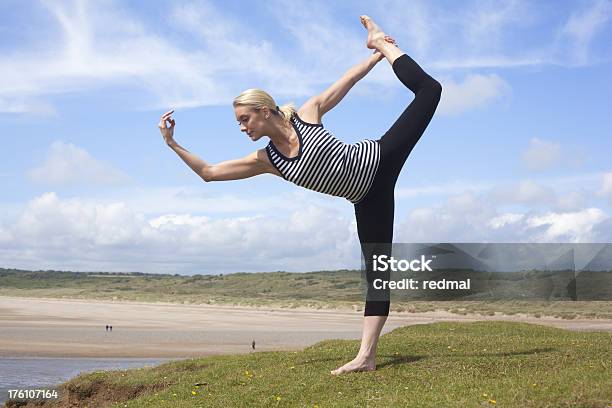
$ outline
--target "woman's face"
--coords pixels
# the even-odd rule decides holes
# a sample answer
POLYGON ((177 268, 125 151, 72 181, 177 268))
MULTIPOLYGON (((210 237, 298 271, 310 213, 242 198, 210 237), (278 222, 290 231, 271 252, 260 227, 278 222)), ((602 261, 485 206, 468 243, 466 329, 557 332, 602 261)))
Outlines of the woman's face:
POLYGON ((266 109, 257 110, 251 107, 238 105, 239 106, 234 107, 236 118, 240 127, 240 131, 247 133, 247 134, 252 141, 255 141, 266 135, 266 133, 268 122, 265 118, 265 113, 266 109))

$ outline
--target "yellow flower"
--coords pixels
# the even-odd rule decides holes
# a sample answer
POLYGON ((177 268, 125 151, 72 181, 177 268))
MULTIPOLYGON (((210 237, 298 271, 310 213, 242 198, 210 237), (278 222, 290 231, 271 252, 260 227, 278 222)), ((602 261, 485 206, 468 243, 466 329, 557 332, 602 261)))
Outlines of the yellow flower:
POLYGON ((490 399, 489 398, 489 403, 494 404, 496 404, 496 400, 490 399))
POLYGON ((198 394, 194 391, 190 392, 193 394, 191 395, 196 395, 198 394))
POLYGON ((278 395, 276 398, 277 401, 280 401, 281 399, 280 395, 279 397, 278 395))

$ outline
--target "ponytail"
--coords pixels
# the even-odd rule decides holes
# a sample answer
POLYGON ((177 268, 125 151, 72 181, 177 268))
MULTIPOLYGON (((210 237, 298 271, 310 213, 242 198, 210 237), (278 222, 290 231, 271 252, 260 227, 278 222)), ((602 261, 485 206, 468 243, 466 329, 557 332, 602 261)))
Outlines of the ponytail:
POLYGON ((289 122, 291 117, 296 113, 296 111, 295 106, 291 103, 287 104, 286 104, 279 107, 277 105, 277 113, 281 115, 282 119, 287 122, 289 122))
POLYGON ((235 98, 233 102, 233 106, 248 106, 254 109, 259 110, 266 106, 274 114, 280 115, 285 122, 289 122, 291 118, 296 112, 295 106, 291 103, 283 105, 279 107, 271 96, 266 92, 260 89, 256 89, 247 89, 235 98))

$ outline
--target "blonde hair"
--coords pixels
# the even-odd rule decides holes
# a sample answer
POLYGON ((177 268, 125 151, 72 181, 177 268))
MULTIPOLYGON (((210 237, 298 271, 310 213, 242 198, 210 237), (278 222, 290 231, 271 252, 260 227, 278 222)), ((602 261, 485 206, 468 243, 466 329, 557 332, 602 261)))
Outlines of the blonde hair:
POLYGON ((296 111, 295 107, 293 103, 284 104, 279 107, 271 96, 266 92, 260 89, 252 88, 244 91, 234 99, 233 104, 234 107, 239 106, 247 106, 257 110, 261 109, 265 106, 274 114, 279 114, 284 121, 289 122, 290 119, 296 111))

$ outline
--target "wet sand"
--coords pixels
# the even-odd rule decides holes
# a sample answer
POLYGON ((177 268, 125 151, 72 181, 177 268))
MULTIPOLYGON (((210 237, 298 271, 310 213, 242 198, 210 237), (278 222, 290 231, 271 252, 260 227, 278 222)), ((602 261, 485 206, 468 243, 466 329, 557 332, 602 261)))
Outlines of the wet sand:
MULTIPOLYGON (((28 298, 0 296, 0 357, 36 356, 43 357, 110 357, 185 358, 219 354, 250 353, 252 340, 256 341, 256 351, 269 350, 297 350, 326 339, 360 339, 363 313, 345 310, 323 310, 254 308, 214 305, 189 305, 164 303, 114 302, 108 301, 28 298), (105 330, 106 324, 114 326, 112 332, 105 330)), ((612 332, 612 319, 575 319, 569 320, 547 317, 538 318, 521 315, 502 316, 458 315, 441 311, 420 313, 391 313, 383 331, 384 334, 400 326, 446 321, 507 320, 540 324, 574 330, 596 330, 612 332)))

